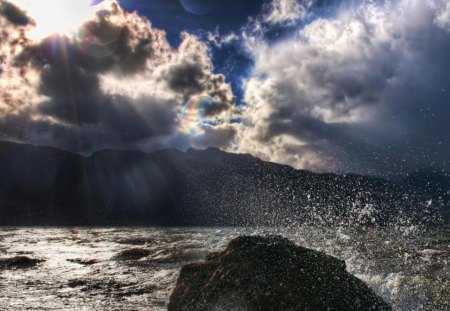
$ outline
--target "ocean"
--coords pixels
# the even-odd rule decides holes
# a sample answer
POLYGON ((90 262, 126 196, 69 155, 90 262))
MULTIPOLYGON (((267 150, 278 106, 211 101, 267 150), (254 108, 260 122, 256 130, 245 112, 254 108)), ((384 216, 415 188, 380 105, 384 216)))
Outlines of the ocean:
POLYGON ((376 229, 322 228, 303 227, 299 228, 56 228, 0 228, 0 258, 10 258, 16 256, 24 256, 45 260, 34 268, 24 269, 0 269, 0 310, 14 310, 165 310, 172 290, 175 285, 181 267, 190 262, 201 260, 209 253, 223 249, 230 239, 242 235, 282 235, 302 246, 321 251, 345 260, 348 271, 361 279, 393 306, 394 310, 404 311, 419 310, 450 310, 450 230, 409 227, 380 228, 376 229), (149 255, 139 260, 121 261, 114 257, 122 251, 132 249, 145 249, 149 255))

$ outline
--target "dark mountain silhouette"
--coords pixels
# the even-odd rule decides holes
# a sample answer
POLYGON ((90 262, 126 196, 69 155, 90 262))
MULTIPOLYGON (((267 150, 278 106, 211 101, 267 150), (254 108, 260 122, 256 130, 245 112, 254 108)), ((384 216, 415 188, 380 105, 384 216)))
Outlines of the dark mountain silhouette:
POLYGON ((405 225, 421 223, 428 225, 449 225, 450 179, 448 175, 418 171, 401 182, 396 182, 358 175, 318 174, 260 160, 249 155, 231 154, 215 149, 181 151, 170 149, 152 152, 103 150, 87 157, 52 148, 0 142, 0 225, 85 225, 92 226, 115 225, 207 226, 282 225, 405 225))

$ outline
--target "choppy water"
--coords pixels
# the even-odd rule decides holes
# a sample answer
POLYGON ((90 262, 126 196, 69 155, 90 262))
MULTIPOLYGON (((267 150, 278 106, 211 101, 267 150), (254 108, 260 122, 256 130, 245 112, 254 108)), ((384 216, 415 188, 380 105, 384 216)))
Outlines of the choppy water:
POLYGON ((360 231, 316 229, 312 228, 292 229, 229 229, 179 228, 167 229, 155 228, 69 229, 65 228, 51 229, 30 228, 12 229, 0 228, 0 259, 21 255, 46 260, 36 267, 26 270, 0 270, 0 310, 165 310, 169 296, 175 284, 179 270, 185 263, 201 259, 208 253, 222 249, 231 238, 245 234, 278 234, 288 237, 300 245, 323 251, 345 260, 349 271, 364 280, 378 293, 393 305, 396 310, 450 310, 450 230, 421 231, 413 228, 360 231), (118 252, 134 248, 148 249, 152 255, 137 261, 123 262, 112 259, 118 252), (89 265, 81 264, 76 260, 95 260, 89 265))

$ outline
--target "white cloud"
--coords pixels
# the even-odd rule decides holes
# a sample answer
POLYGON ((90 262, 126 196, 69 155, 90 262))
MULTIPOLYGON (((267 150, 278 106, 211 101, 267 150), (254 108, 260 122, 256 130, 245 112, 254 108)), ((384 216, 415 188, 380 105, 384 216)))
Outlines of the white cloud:
POLYGON ((439 13, 437 15, 435 20, 437 24, 441 27, 446 29, 450 31, 450 2, 449 2, 445 0, 435 0, 434 4, 439 13))
POLYGON ((311 0, 300 3, 299 0, 272 0, 270 3, 267 14, 264 17, 265 22, 272 24, 294 24, 298 21, 306 17, 308 12, 308 8, 311 6, 312 2, 311 0))
POLYGON ((240 39, 238 35, 232 32, 225 35, 220 35, 217 29, 215 32, 208 32, 206 36, 207 40, 213 44, 218 48, 222 48, 223 46, 228 45, 240 39))
POLYGON ((338 169, 364 172, 370 166, 379 173, 385 173, 397 164, 397 170, 408 170, 415 166, 427 165, 448 166, 445 154, 449 149, 449 145, 437 147, 437 140, 445 139, 436 127, 441 126, 449 130, 447 121, 435 115, 450 112, 448 104, 441 91, 442 86, 450 84, 450 75, 447 70, 450 60, 444 50, 450 46, 450 35, 436 25, 438 20, 444 20, 446 6, 436 6, 434 2, 400 0, 394 2, 376 3, 368 0, 351 7, 344 7, 334 18, 318 18, 302 28, 294 35, 280 42, 269 43, 257 36, 247 36, 247 47, 255 60, 253 72, 245 84, 245 98, 248 105, 243 114, 247 126, 239 132, 240 142, 239 151, 256 154, 264 159, 290 164, 299 168, 322 170, 338 169), (426 114, 417 111, 433 111, 426 114))

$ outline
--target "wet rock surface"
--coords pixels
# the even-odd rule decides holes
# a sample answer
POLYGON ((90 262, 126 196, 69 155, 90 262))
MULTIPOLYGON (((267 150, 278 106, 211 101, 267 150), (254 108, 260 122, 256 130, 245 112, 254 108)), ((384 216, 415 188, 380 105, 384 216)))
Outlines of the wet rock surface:
POLYGON ((94 259, 68 259, 69 262, 78 264, 82 265, 87 266, 93 265, 98 263, 101 261, 94 259))
POLYGON ((211 310, 333 310, 391 310, 390 306, 379 297, 363 282, 346 271, 345 262, 322 253, 298 246, 289 240, 278 236, 261 237, 255 236, 243 236, 232 240, 224 251, 208 255, 205 262, 189 264, 183 267, 170 300, 168 311, 211 310))
POLYGON ((131 249, 125 250, 119 253, 112 258, 119 261, 127 261, 138 260, 146 257, 150 255, 151 255, 152 252, 148 250, 139 248, 133 248, 135 249, 131 249))
POLYGON ((5 269, 23 269, 32 268, 39 264, 40 263, 44 261, 40 259, 34 259, 24 256, 16 256, 16 257, 0 259, 0 268, 5 269))

